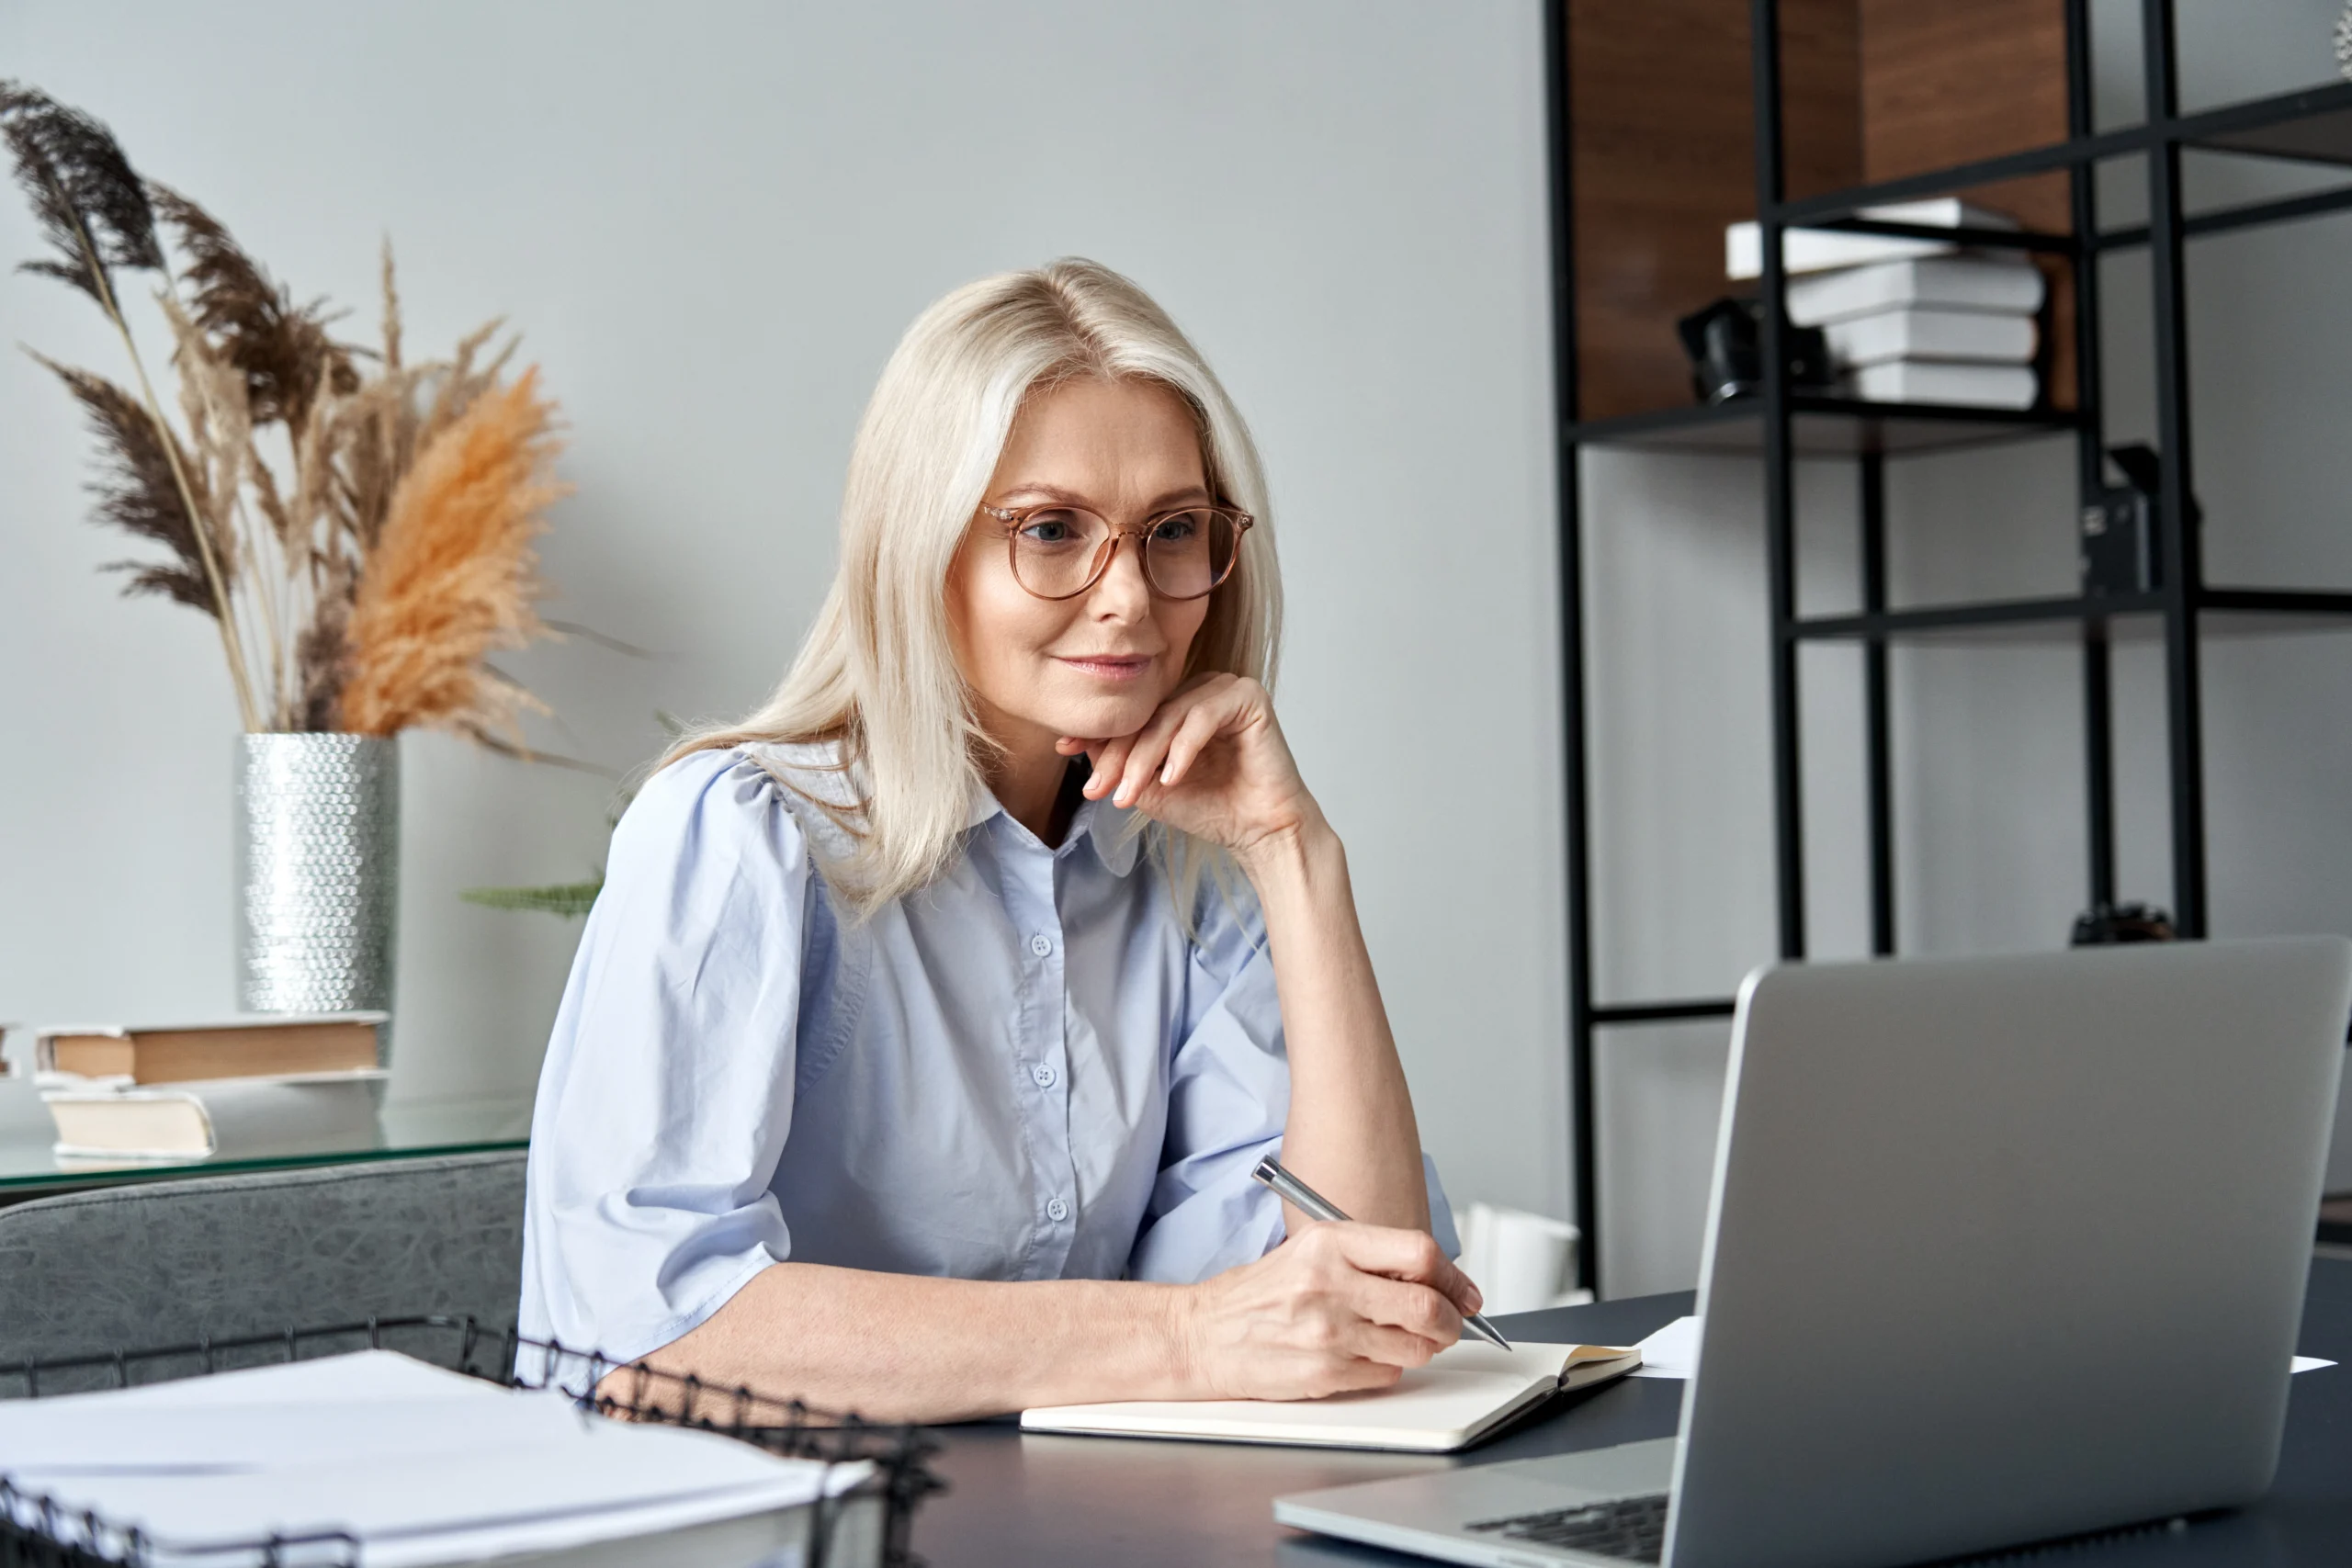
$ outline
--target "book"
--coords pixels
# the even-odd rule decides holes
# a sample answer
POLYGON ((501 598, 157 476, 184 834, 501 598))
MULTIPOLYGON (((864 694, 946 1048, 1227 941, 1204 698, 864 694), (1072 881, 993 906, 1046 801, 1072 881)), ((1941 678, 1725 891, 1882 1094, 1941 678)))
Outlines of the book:
POLYGON ((2037 347, 2038 325, 2031 316, 1919 307, 1899 307, 1838 320, 1822 327, 1834 363, 1849 368, 1897 358, 2030 364, 2037 347))
POLYGON ((0 1403, 0 1472, 17 1489, 20 1525, 41 1527, 35 1497, 55 1498, 78 1531, 82 1508, 95 1513, 101 1542, 119 1548, 133 1527, 143 1532, 141 1562, 232 1564, 357 1561, 379 1568, 523 1559, 535 1565, 704 1564, 737 1568, 814 1560, 860 1565, 880 1562, 885 1530, 874 1465, 779 1458, 718 1433, 588 1416, 560 1389, 511 1389, 379 1349, 118 1390, 0 1403), (266 1555, 269 1536, 348 1535, 266 1555), (830 1501, 827 1540, 812 1540, 819 1503, 830 1501))
POLYGON ((2030 315, 2041 309, 2047 288, 2042 273, 2025 260, 1962 255, 1948 255, 1886 261, 1792 280, 1786 288, 1786 308, 1792 325, 1821 325, 1855 316, 1903 307, 1927 307, 2030 315))
MULTIPOLYGON (((1783 231, 1783 272, 1803 274, 1899 259, 1947 254, 1959 249, 1959 242, 1838 230, 1796 228, 1783 231)), ((1854 215, 1866 220, 1928 227, 2016 230, 2019 225, 2010 217, 1947 197, 1862 208, 1854 215)), ((1762 276, 1760 226, 1752 220, 1728 225, 1725 231, 1725 276, 1738 281, 1762 276)))
POLYGON ((2037 377, 2030 367, 1910 360, 1894 360, 1862 367, 1853 372, 1849 383, 1853 396, 1867 401, 1895 403, 1926 403, 2020 410, 2030 408, 2036 400, 2037 377))
POLYGON ((177 1160, 372 1145, 379 1135, 376 1116, 377 1093, 390 1074, 373 1066, 341 1071, 205 1080, 149 1087, 124 1077, 95 1080, 55 1072, 43 1077, 42 1097, 58 1134, 53 1152, 62 1158, 93 1160, 177 1160))
POLYGON ((85 1077, 128 1077, 141 1084, 370 1068, 379 1066, 379 1032, 390 1016, 379 1010, 329 1014, 251 1015, 215 1022, 141 1027, 91 1025, 46 1028, 35 1034, 35 1070, 69 1073, 85 1077))
POLYGON ((1451 1452, 1466 1447, 1559 1392, 1593 1386, 1628 1374, 1641 1363, 1636 1349, 1600 1346, 1521 1343, 1510 1351, 1466 1339, 1442 1351, 1424 1367, 1407 1370, 1390 1388, 1299 1401, 1120 1402, 1030 1409, 1021 1416, 1023 1430, 1424 1452, 1451 1452))

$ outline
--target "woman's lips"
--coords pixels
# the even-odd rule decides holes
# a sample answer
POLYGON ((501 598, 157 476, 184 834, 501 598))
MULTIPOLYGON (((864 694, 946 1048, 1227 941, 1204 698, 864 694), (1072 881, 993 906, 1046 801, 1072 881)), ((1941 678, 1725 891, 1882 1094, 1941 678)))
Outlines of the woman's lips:
POLYGON ((1117 682, 1131 680, 1142 674, 1153 662, 1151 656, 1138 655, 1095 655, 1091 656, 1057 656, 1060 662, 1079 671, 1102 680, 1117 682))

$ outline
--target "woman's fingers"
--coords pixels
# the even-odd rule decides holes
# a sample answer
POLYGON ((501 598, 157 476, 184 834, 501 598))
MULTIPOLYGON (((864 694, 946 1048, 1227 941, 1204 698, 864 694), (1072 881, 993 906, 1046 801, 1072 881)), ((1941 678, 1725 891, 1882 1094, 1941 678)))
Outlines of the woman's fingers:
POLYGON ((1171 786, 1182 781, 1203 750, 1223 727, 1220 717, 1204 705, 1194 707, 1185 714, 1172 734, 1159 776, 1160 784, 1171 786))
POLYGON ((1129 804, 1151 784, 1166 787, 1181 783, 1202 750, 1248 710, 1249 694, 1243 683, 1230 677, 1213 677, 1172 698, 1137 737, 1140 743, 1127 761, 1123 804, 1129 804))
POLYGON ((1114 781, 1113 803, 1123 807, 1133 806, 1139 794, 1154 777, 1170 739, 1190 710, 1189 699, 1181 695, 1165 704, 1134 737, 1114 781))
POLYGON ((1352 1338, 1356 1359, 1379 1363, 1394 1369, 1410 1369, 1426 1365, 1451 1341, 1440 1342, 1396 1326, 1368 1321, 1358 1325, 1352 1338))
POLYGON ((1091 773, 1081 792, 1088 799, 1101 799, 1110 794, 1119 782, 1126 757, 1133 745, 1134 737, 1121 737, 1102 743, 1099 751, 1090 746, 1089 752, 1091 773))
POLYGON ((1352 1267, 1362 1271, 1427 1287, 1444 1296, 1461 1314, 1476 1313, 1484 1305, 1476 1285, 1458 1269, 1427 1232, 1351 1223, 1328 1226, 1332 1241, 1352 1267))
POLYGON ((1353 1307, 1368 1325, 1385 1331, 1404 1334, 1424 1347, 1423 1359, 1461 1338, 1463 1315, 1454 1303, 1435 1288, 1372 1275, 1361 1275, 1353 1307))
POLYGON ((1345 1353, 1376 1356, 1398 1365, 1418 1365, 1461 1337, 1463 1309, 1443 1287, 1461 1278, 1427 1234, 1351 1223, 1317 1224, 1293 1239, 1309 1276, 1349 1326, 1335 1348, 1345 1353))
POLYGON ((1460 1337, 1464 1306, 1455 1292, 1475 1294, 1426 1233, 1342 1222, 1308 1224, 1261 1260, 1235 1268, 1197 1288, 1200 1314, 1190 1332, 1205 1389, 1221 1397, 1307 1398, 1351 1389, 1387 1387, 1406 1370, 1423 1366, 1460 1337))

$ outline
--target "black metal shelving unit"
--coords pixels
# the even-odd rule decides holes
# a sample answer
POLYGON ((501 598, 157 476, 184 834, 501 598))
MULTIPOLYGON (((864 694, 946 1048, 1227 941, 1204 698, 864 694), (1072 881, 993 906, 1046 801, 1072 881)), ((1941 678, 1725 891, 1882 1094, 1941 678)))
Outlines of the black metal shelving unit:
POLYGON ((1569 0, 1547 0, 1546 17, 1558 485, 1573 1156, 1582 1284, 1599 1291, 1600 1213, 1596 1156, 1595 1035, 1602 1028, 1730 1017, 1732 998, 1601 1000, 1594 995, 1580 478, 1582 453, 1591 446, 1759 457, 1764 495, 1779 953, 1806 955, 1798 649, 1808 640, 1858 643, 1864 652, 1864 735, 1872 952, 1897 952, 1886 649, 1894 639, 2042 624, 2081 646, 2089 903, 2115 901, 2109 654, 2114 621, 2151 619, 2164 644, 2174 924, 2185 938, 2208 931, 2199 624, 2213 615, 2335 621, 2352 617, 2352 593, 2207 584, 2190 509, 2194 476, 2183 243, 2191 238, 2352 209, 2352 186, 2196 213, 2183 209, 2182 152, 2192 150, 2342 166, 2352 175, 2352 83, 2322 86, 2182 115, 2172 0, 2142 0, 2146 117, 2141 125, 2093 130, 2088 0, 2064 0, 2067 140, 2048 146, 1794 200, 1786 197, 1778 0, 1751 0, 1755 205, 1761 234, 1765 381, 1761 396, 1724 405, 1580 422, 1569 88, 1569 0), (2068 174, 2073 233, 1957 231, 1965 243, 2057 254, 2069 265, 2075 289, 2075 410, 2019 412, 1860 402, 1793 391, 1778 342, 1784 329, 1781 234, 1798 226, 1952 240, 1955 231, 1861 220, 1857 210, 2052 171, 2068 174), (2147 592, 1890 607, 1884 587, 1884 466, 1907 455, 2071 434, 2085 495, 2105 485, 2098 262, 2105 253, 2144 247, 2150 252, 2161 586, 2147 592), (1798 457, 1848 457, 1858 464, 1861 613, 1805 618, 1797 613, 1793 467, 1798 457), (2132 155, 2147 163, 2148 222, 2100 230, 2092 190, 2098 164, 2132 155))

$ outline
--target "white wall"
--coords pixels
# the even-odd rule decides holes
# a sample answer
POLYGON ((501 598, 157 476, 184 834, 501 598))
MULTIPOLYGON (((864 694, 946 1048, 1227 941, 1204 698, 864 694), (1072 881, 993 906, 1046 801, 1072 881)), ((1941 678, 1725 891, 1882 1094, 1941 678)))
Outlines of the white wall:
MULTIPOLYGON (((1294 614, 1281 704, 1305 771, 1350 842, 1364 916, 1430 1144, 1457 1193, 1562 1213, 1566 1204, 1541 64, 1537 7, 1526 0, 1148 4, 463 4, 326 8, 295 0, 202 6, 12 0, 0 9, 0 69, 107 118, 142 170, 203 200, 294 288, 355 306, 349 331, 372 333, 379 236, 398 243, 413 346, 445 344, 488 315, 509 314, 569 414, 572 484, 545 552, 558 615, 661 652, 639 662, 577 640, 512 661, 561 716, 540 742, 625 770, 659 745, 653 710, 718 716, 751 705, 784 666, 830 576, 839 478, 860 404, 900 329, 927 300, 978 274, 1080 252, 1129 271, 1197 337, 1253 423, 1270 466, 1294 614)), ((231 700, 208 626, 175 605, 120 602, 95 567, 129 551, 81 520, 85 441, 62 392, 20 355, 0 371, 0 1018, 150 1017, 223 1010, 232 1001, 228 842, 231 700)), ((411 1100, 526 1091, 578 928, 458 903, 461 886, 576 878, 600 857, 607 784, 409 738, 396 1093, 411 1100)), ((0 336, 114 374, 121 363, 85 301, 39 278, 0 278, 0 336)), ((34 253, 29 218, 0 197, 0 258, 34 253)))

